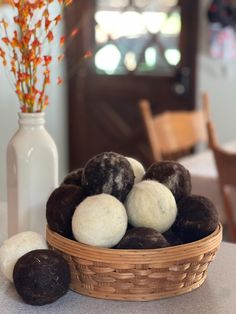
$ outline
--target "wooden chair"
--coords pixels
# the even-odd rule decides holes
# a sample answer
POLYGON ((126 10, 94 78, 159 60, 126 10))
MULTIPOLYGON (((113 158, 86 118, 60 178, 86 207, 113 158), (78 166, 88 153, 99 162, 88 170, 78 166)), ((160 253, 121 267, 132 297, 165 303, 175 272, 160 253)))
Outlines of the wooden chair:
POLYGON ((234 212, 231 200, 230 193, 230 187, 236 187, 236 153, 229 152, 222 148, 218 143, 213 123, 209 120, 207 123, 207 127, 209 142, 209 146, 213 153, 216 165, 218 172, 220 188, 221 193, 225 211, 226 221, 228 228, 230 240, 236 243, 236 223, 234 219, 234 212))
POLYGON ((207 144, 208 139, 207 136, 206 125, 209 115, 207 94, 203 94, 203 107, 201 110, 187 111, 168 111, 155 115, 152 114, 150 103, 146 100, 141 100, 139 104, 147 135, 152 156, 154 161, 165 159, 177 159, 190 153, 197 144, 203 143, 207 144))

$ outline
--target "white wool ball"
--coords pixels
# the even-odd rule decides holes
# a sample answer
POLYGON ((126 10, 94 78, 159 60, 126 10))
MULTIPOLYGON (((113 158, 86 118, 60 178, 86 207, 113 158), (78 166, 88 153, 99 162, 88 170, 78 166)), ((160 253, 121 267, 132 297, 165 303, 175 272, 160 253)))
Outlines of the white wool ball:
POLYGON ((75 239, 80 242, 85 244, 102 247, 112 247, 118 243, 124 235, 126 231, 127 227, 128 220, 126 210, 123 204, 117 199, 114 196, 106 194, 99 194, 92 196, 88 197, 78 205, 73 215, 72 220, 72 228, 75 239))
POLYGON ((40 249, 48 249, 47 244, 43 236, 35 232, 29 231, 18 233, 6 240, 0 248, 0 268, 2 272, 9 280, 13 282, 13 273, 14 267, 19 258, 25 254, 33 250, 40 249))
POLYGON ((132 189, 128 195, 126 201, 126 205, 128 217, 130 224, 136 227, 147 227, 152 228, 162 233, 169 229, 174 222, 176 218, 177 212, 177 207, 175 199, 172 193, 167 187, 160 183, 156 181, 148 180, 144 180, 139 183, 134 185, 132 189))
POLYGON ((130 157, 126 157, 126 158, 129 162, 134 172, 135 178, 135 183, 137 183, 141 181, 145 173, 145 170, 142 164, 138 161, 137 160, 130 157))

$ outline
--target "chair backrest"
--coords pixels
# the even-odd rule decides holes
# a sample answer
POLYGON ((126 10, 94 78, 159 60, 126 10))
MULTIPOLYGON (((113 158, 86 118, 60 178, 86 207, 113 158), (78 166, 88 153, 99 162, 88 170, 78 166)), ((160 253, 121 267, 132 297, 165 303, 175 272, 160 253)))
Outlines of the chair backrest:
POLYGON ((168 111, 155 115, 152 114, 150 103, 146 100, 141 100, 139 104, 147 135, 154 160, 159 160, 167 158, 170 159, 175 159, 187 154, 198 144, 202 142, 207 144, 208 140, 206 128, 206 123, 209 117, 207 95, 204 95, 203 108, 200 110, 185 111, 181 110, 172 111, 168 111))
POLYGON ((213 153, 216 164, 218 171, 220 183, 226 185, 231 185, 236 187, 236 152, 231 152, 222 148, 218 143, 213 123, 209 120, 207 123, 207 127, 209 140, 209 146, 211 149, 213 153))
POLYGON ((207 127, 209 142, 209 146, 213 153, 218 173, 220 189, 222 196, 227 224, 229 228, 229 232, 230 240, 236 242, 236 224, 234 220, 234 209, 232 205, 230 190, 227 188, 232 187, 236 187, 236 152, 230 152, 222 148, 218 143, 213 123, 209 120, 207 123, 207 127))

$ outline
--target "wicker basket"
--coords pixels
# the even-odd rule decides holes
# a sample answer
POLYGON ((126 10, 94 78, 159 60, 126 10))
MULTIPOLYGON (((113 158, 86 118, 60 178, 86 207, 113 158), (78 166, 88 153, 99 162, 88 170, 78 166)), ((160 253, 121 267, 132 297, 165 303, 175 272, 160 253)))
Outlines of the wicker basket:
POLYGON ((220 224, 215 231, 207 237, 198 241, 192 243, 160 249, 136 250, 125 250, 105 249, 81 244, 75 241, 67 239, 48 229, 47 230, 47 240, 51 248, 56 250, 61 253, 68 262, 71 270, 71 289, 81 294, 98 298, 118 300, 133 300, 140 301, 155 300, 182 294, 197 288, 203 283, 206 278, 208 265, 214 258, 222 239, 222 227, 220 224))

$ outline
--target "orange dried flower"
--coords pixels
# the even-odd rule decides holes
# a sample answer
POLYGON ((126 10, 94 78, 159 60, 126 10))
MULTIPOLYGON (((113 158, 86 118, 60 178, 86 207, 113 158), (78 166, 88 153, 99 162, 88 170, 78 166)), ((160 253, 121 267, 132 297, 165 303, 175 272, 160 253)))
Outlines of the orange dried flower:
MULTIPOLYGON (((45 27, 47 31, 49 27, 51 23, 51 22, 46 16, 45 21, 45 27)), ((52 33, 51 31, 50 33, 52 33)))
POLYGON ((91 51, 87 51, 86 53, 85 51, 84 58, 86 59, 92 57, 92 52, 91 51))
MULTIPOLYGON (((63 8, 71 4, 73 0, 8 0, 17 13, 13 18, 13 21, 8 22, 4 19, 0 19, 0 34, 1 42, 4 46, 4 49, 0 47, 0 58, 4 66, 10 65, 10 72, 13 76, 16 93, 20 103, 21 112, 39 112, 45 109, 48 104, 48 97, 46 94, 46 85, 51 84, 50 65, 53 57, 49 54, 45 55, 44 49, 45 38, 50 44, 54 39, 53 28, 60 23, 63 15, 59 14, 52 18, 50 16, 50 5, 56 2, 63 8), (13 32, 8 32, 9 25, 15 25, 13 32)), ((62 47, 65 42, 65 38, 60 37, 60 46, 62 47)), ((63 52, 56 60, 61 61, 64 57, 63 52)), ((63 82, 62 78, 58 77, 57 84, 61 84, 63 82)))
POLYGON ((61 15, 57 15, 59 16, 56 16, 54 20, 56 25, 62 20, 62 16, 61 15))
POLYGON ((54 35, 53 35, 52 31, 49 31, 47 35, 48 41, 50 42, 54 39, 54 35))
POLYGON ((70 36, 73 37, 76 35, 77 35, 78 31, 79 33, 79 28, 74 28, 71 33, 70 36))
POLYGON ((32 47, 36 48, 40 46, 41 43, 40 42, 38 39, 39 38, 35 38, 33 42, 32 43, 32 47))
POLYGON ((63 83, 63 79, 59 76, 57 80, 57 85, 61 85, 63 83))
POLYGON ((3 37, 2 40, 6 45, 9 45, 10 43, 9 39, 7 37, 3 37))
POLYGON ((44 57, 44 61, 46 66, 47 66, 51 63, 52 59, 53 58, 49 55, 45 56, 44 57))
POLYGON ((58 61, 62 61, 63 60, 65 55, 63 54, 62 54, 58 56, 58 61))
POLYGON ((7 64, 6 58, 6 54, 4 50, 3 52, 3 50, 0 46, 0 58, 2 58, 3 65, 6 66, 7 64))
POLYGON ((8 23, 4 20, 6 19, 2 19, 0 22, 2 24, 5 30, 6 29, 8 28, 8 23))
POLYGON ((60 39, 60 47, 62 47, 64 45, 65 41, 65 36, 62 36, 60 39))
POLYGON ((70 5, 71 4, 73 0, 65 0, 64 2, 66 6, 70 5))

